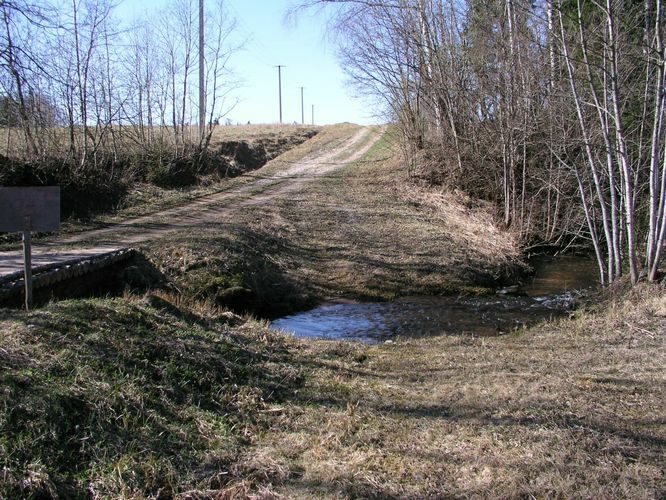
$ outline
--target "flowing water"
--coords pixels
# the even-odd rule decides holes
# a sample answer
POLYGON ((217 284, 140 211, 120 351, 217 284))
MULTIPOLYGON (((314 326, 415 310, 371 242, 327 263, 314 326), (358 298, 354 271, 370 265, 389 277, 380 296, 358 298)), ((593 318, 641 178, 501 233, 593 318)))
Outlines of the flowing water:
POLYGON ((594 261, 573 257, 540 257, 530 262, 535 271, 534 275, 521 286, 500 290, 496 295, 477 297, 408 297, 389 302, 369 303, 326 303, 312 310, 278 319, 272 322, 272 327, 292 333, 298 337, 358 340, 368 342, 382 342, 398 336, 407 337, 417 337, 447 334, 470 334, 480 336, 491 336, 500 335, 521 326, 563 314, 572 307, 573 302, 581 291, 595 286, 597 282, 597 269, 594 261))

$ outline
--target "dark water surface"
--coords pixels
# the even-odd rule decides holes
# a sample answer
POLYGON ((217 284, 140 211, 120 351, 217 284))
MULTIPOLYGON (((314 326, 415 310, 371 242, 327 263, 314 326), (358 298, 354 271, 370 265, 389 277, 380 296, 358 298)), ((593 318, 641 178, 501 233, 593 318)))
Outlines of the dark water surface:
POLYGON ((535 271, 532 277, 527 279, 521 289, 526 294, 534 297, 565 293, 574 290, 584 290, 598 286, 599 274, 597 263, 592 259, 573 256, 560 256, 556 257, 544 256, 538 256, 528 262, 535 271))
POLYGON ((537 270, 533 277, 518 289, 512 288, 510 292, 516 292, 522 296, 502 294, 480 297, 408 297, 389 302, 373 303, 328 303, 308 311, 272 321, 272 328, 287 331, 299 337, 358 340, 368 342, 381 342, 398 336, 409 337, 418 337, 447 334, 470 334, 480 336, 493 336, 511 331, 517 327, 564 314, 570 307, 580 290, 595 286, 597 282, 596 262, 586 259, 567 257, 550 258, 542 257, 529 263, 537 270))

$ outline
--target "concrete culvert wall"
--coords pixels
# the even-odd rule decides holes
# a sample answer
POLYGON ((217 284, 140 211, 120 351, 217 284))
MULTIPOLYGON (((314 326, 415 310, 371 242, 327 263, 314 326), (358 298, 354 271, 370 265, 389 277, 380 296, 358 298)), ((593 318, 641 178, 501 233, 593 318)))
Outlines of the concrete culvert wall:
MULTIPOLYGON (((144 256, 134 249, 125 249, 93 257, 34 269, 33 293, 35 306, 43 305, 51 300, 100 296, 118 295, 129 289, 133 292, 140 293, 151 289, 167 287, 168 279, 144 256)), ((24 282, 21 272, 13 275, 4 278, 0 285, 0 306, 15 308, 24 307, 24 282)))

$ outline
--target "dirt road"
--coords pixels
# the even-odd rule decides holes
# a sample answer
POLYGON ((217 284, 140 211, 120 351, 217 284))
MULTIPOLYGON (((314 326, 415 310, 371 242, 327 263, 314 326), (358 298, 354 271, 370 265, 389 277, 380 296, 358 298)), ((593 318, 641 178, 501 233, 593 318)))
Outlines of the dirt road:
MULTIPOLYGON (((363 127, 347 135, 344 140, 333 147, 315 151, 292 163, 287 163, 279 169, 271 168, 273 163, 280 162, 280 158, 250 175, 255 179, 240 186, 202 197, 190 203, 149 215, 132 219, 101 229, 88 231, 71 236, 56 238, 33 246, 33 268, 68 261, 79 258, 87 258, 140 244, 163 237, 171 232, 192 228, 227 217, 234 212, 248 206, 268 203, 272 200, 298 188, 305 182, 325 175, 335 169, 349 164, 361 158, 382 135, 383 129, 379 127, 363 127)), ((22 252, 18 248, 14 251, 0 253, 0 277, 22 270, 22 252)))

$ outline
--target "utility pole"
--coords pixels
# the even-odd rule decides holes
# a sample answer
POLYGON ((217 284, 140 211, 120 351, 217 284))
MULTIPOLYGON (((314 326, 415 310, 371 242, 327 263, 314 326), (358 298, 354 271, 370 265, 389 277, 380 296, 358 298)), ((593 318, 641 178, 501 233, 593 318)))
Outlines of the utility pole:
POLYGON ((281 73, 281 69, 286 66, 282 65, 277 65, 278 73, 279 95, 279 121, 281 125, 283 121, 282 114, 282 94, 281 73))
POLYGON ((301 93, 301 102, 302 120, 302 125, 304 125, 304 87, 302 86, 300 87, 301 93))
POLYGON ((206 107, 205 84, 205 76, 204 43, 204 25, 205 21, 204 16, 204 0, 199 0, 199 138, 202 144, 204 139, 206 127, 206 107))
POLYGON ((316 124, 315 123, 314 118, 314 103, 312 106, 312 125, 316 124))

